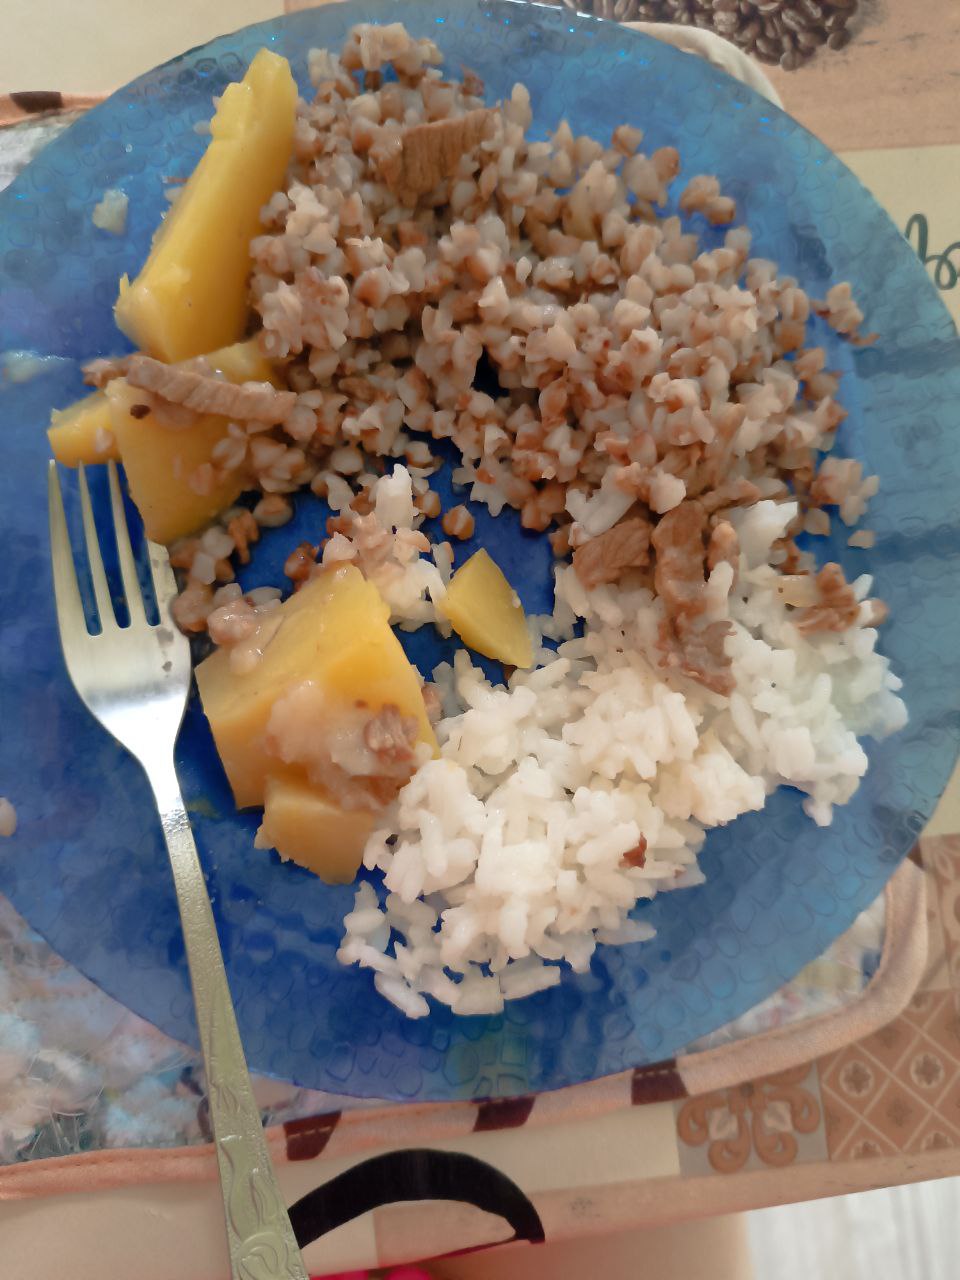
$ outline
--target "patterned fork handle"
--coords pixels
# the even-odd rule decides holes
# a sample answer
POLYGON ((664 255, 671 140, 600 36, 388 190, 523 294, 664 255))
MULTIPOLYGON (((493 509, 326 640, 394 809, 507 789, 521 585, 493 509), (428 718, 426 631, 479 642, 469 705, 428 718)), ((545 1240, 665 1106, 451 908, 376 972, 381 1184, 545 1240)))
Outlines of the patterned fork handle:
POLYGON ((181 916, 207 1080, 210 1114, 221 1180, 232 1275, 237 1280, 306 1280, 306 1273, 267 1151, 259 1110, 255 1102, 224 969, 210 903, 172 759, 166 769, 157 763, 148 771, 169 852, 181 916))
POLYGON ((175 769, 173 752, 190 688, 190 645, 173 623, 170 612, 177 588, 167 553, 161 546, 147 542, 159 621, 149 622, 131 544, 116 466, 110 461, 107 470, 117 554, 129 625, 119 626, 103 562, 85 469, 79 467, 78 482, 87 562, 100 630, 91 635, 81 597, 56 465, 51 461, 48 473, 51 557, 59 629, 67 671, 83 702, 100 723, 141 763, 153 789, 169 853, 182 924, 208 1086, 210 1112, 220 1173, 233 1280, 307 1280, 297 1244, 272 1168, 240 1040, 213 915, 175 769))

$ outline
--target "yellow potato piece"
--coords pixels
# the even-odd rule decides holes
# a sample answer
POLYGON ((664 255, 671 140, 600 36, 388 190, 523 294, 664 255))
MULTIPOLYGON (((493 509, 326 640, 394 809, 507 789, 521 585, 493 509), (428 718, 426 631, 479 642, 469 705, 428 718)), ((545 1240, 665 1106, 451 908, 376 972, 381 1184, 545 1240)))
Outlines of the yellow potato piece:
MULTIPOLYGON (((145 395, 120 378, 109 383, 105 393, 111 411, 111 425, 125 470, 129 491, 142 517, 148 538, 166 545, 201 528, 232 504, 249 483, 249 476, 240 469, 211 485, 209 492, 197 493, 188 480, 203 464, 210 461, 213 447, 228 434, 228 419, 215 415, 200 416, 194 424, 179 430, 158 423, 152 412, 140 417, 134 407, 144 403, 145 395)), ((270 380, 274 373, 252 340, 208 354, 208 362, 233 382, 270 380)))
POLYGON ((177 430, 159 424, 152 413, 137 417, 144 395, 121 379, 108 384, 107 396, 110 403, 113 429, 124 466, 129 492, 139 511, 148 537, 157 543, 168 544, 203 527, 222 510, 230 506, 249 483, 248 478, 242 471, 231 471, 225 479, 211 484, 209 492, 200 493, 191 488, 188 479, 203 464, 209 462, 213 448, 227 434, 228 420, 214 415, 201 417, 188 428, 177 430))
POLYGON ((500 569, 485 550, 481 548, 452 577, 446 594, 438 606, 465 644, 485 656, 519 668, 531 667, 533 661, 532 644, 527 630, 524 612, 513 589, 500 569))
POLYGON ((242 81, 227 86, 211 124, 212 141, 157 232, 147 262, 132 285, 124 275, 115 309, 116 324, 146 353, 171 363, 235 342, 244 332, 247 316, 247 282, 250 269, 250 241, 260 231, 260 209, 281 185, 292 147, 297 90, 286 59, 264 48, 257 54, 242 81))
POLYGON ((208 352, 204 357, 212 369, 234 383, 250 381, 270 382, 276 385, 280 385, 273 366, 262 354, 256 339, 248 339, 208 352))
MULTIPOLYGON (((280 607, 281 620, 278 628, 275 611, 265 614, 261 625, 264 637, 273 632, 253 670, 241 673, 232 668, 227 650, 217 650, 196 668, 196 676, 202 702, 238 807, 263 804, 267 777, 283 768, 267 741, 266 730, 276 700, 305 681, 315 682, 334 702, 350 708, 363 701, 374 713, 389 702, 418 723, 418 740, 438 749, 424 706, 419 675, 410 664, 388 623, 389 611, 376 589, 352 566, 342 566, 319 573, 280 607)), ((256 636, 250 643, 258 648, 256 636)))
POLYGON ((82 463, 89 465, 119 459, 119 453, 113 433, 110 406, 104 391, 95 391, 61 410, 53 410, 48 436, 53 454, 57 461, 69 467, 75 467, 82 463))
MULTIPOLYGON (((52 451, 57 461, 69 467, 76 467, 80 464, 92 465, 110 460, 120 461, 120 454, 113 431, 111 404, 104 390, 97 390, 61 410, 53 410, 48 435, 52 451)), ((207 358, 213 368, 221 372, 232 381, 277 381, 273 367, 261 354, 255 340, 235 344, 209 354, 207 358)))
POLYGON ((327 795, 310 786, 306 780, 287 777, 268 777, 265 786, 265 805, 263 821, 255 840, 256 848, 274 848, 284 860, 291 859, 316 874, 328 884, 346 884, 353 880, 360 865, 365 844, 374 824, 374 814, 366 810, 342 809, 327 795))

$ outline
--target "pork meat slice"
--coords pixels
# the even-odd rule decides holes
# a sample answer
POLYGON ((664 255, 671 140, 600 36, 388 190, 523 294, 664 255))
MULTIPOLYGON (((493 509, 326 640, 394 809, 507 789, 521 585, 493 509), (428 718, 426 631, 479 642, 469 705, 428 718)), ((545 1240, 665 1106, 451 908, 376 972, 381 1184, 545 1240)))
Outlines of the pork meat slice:
POLYGON ((648 563, 652 525, 640 515, 623 519, 614 526, 578 547, 573 553, 573 566, 582 585, 588 590, 600 585, 618 581, 628 569, 645 567, 648 563))
MULTIPOLYGON (((708 516, 698 501, 685 501, 662 517, 653 531, 652 542, 655 552, 654 586, 664 610, 659 640, 662 667, 679 671, 718 694, 729 695, 734 689, 731 660, 725 651, 724 641, 730 630, 730 620, 718 615, 708 593, 707 578, 708 554, 706 540, 708 516)), ((720 537, 729 544, 728 538, 725 534, 720 537)))
POLYGON ((818 597, 816 602, 798 611, 795 620, 799 631, 804 634, 811 634, 822 631, 842 631, 855 624, 859 617, 860 607, 852 587, 846 580, 841 565, 832 562, 824 565, 816 575, 815 582, 818 597))
POLYGON ((146 390, 171 403, 180 404, 198 414, 214 414, 241 421, 254 421, 275 425, 284 421, 296 403, 296 394, 291 391, 282 391, 265 382, 232 383, 218 377, 167 364, 138 353, 130 358, 126 374, 128 384, 146 390))
POLYGON ((461 158, 487 137, 495 113, 491 109, 479 108, 468 112, 462 116, 418 124, 405 130, 397 137, 388 137, 373 145, 370 153, 387 185, 404 205, 413 205, 418 197, 432 190, 444 179, 453 177, 461 158))
POLYGON ((83 365, 82 372, 85 383, 99 389, 105 387, 110 381, 125 375, 131 356, 117 357, 96 358, 83 365))

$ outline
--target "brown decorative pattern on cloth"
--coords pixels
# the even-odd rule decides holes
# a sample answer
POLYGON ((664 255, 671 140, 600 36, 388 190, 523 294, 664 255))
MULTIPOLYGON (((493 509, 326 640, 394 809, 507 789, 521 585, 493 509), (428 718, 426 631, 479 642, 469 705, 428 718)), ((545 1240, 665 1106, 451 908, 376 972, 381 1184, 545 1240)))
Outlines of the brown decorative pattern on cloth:
POLYGON ((819 1058, 818 1067, 824 1108, 828 1150, 831 1161, 868 1160, 903 1154, 916 1155, 960 1149, 960 872, 960 835, 924 836, 919 845, 928 890, 927 923, 932 950, 923 983, 899 1016, 850 1046, 819 1058))
POLYGON ((15 106, 25 114, 37 114, 60 110, 63 108, 63 97, 59 91, 28 91, 10 93, 10 98, 15 106))
MULTIPOLYGON (((688 1175, 717 1174, 710 1153, 721 1163, 736 1162, 738 1152, 715 1152, 713 1142, 750 1143, 739 1172, 786 1167, 775 1161, 791 1144, 769 1134, 792 1133, 799 1146, 793 1164, 815 1169, 833 1156, 833 1137, 829 1157, 823 1122, 807 1133, 811 1109, 800 1093, 808 1093, 819 1110, 820 1091, 816 1065, 806 1066, 811 1057, 828 1066, 855 1038, 868 1038, 884 1026, 917 988, 925 951, 925 874, 908 861, 895 874, 886 891, 888 931, 879 969, 861 997, 841 1011, 725 1045, 554 1092, 501 1102, 371 1106, 341 1114, 331 1113, 267 1128, 268 1144, 275 1162, 347 1158, 386 1147, 406 1147, 468 1139, 472 1133, 523 1126, 532 1141, 538 1131, 624 1113, 637 1117, 672 1104, 669 1127, 679 1151, 680 1177, 666 1180, 677 1189, 688 1175), (714 1133, 747 1125, 757 1111, 760 1138, 701 1138, 702 1127, 713 1122, 714 1133), (762 1095, 751 1105, 739 1083, 745 1079, 762 1095), (686 1141, 676 1127, 681 1115, 693 1141, 686 1141), (790 1074, 798 1070, 807 1078, 797 1085, 790 1074), (684 1112, 690 1102, 700 1103, 696 1111, 684 1112), (688 1097, 699 1087, 700 1098, 688 1097)), ((217 1177, 213 1146, 162 1150, 90 1152, 0 1167, 0 1201, 80 1191, 87 1192, 146 1182, 189 1182, 217 1177)), ((912 1136, 913 1148, 933 1157, 947 1139, 960 1147, 960 1030, 953 991, 931 993, 939 1002, 923 1033, 927 1039, 953 1034, 957 1042, 949 1059, 953 1073, 936 1109, 953 1105, 957 1118, 943 1126, 933 1114, 912 1136)), ((933 841, 940 871, 960 857, 960 837, 933 841)), ((833 1096, 832 1078, 824 1087, 827 1136, 832 1134, 833 1096)), ((915 1021, 926 1006, 915 1001, 904 1016, 915 1021)), ((892 1145, 878 1136, 876 1148, 885 1152, 892 1145)), ((916 1071, 930 1074, 925 1062, 916 1071)))
POLYGON ((681 1145, 681 1170, 688 1174, 711 1171, 721 1174, 736 1173, 748 1167, 784 1167, 793 1163, 800 1155, 802 1139, 810 1135, 819 1136, 817 1155, 823 1156, 822 1112, 815 1068, 803 1063, 790 1070, 729 1089, 685 1101, 677 1113, 677 1130, 681 1145), (691 1163, 684 1148, 705 1148, 707 1165, 702 1170, 691 1163))
POLYGON ((514 1098, 492 1099, 479 1103, 473 1130, 479 1132, 519 1127, 526 1124, 533 1110, 536 1100, 535 1095, 526 1095, 514 1098))
POLYGON ((321 1155, 340 1120, 341 1114, 338 1110, 330 1113, 295 1121, 286 1122, 283 1126, 286 1142, 286 1156, 291 1162, 315 1159, 321 1155))
POLYGON ((818 1068, 825 1113, 828 1152, 831 1160, 856 1160, 897 1153, 914 1153, 960 1147, 960 1019, 955 992, 919 992, 901 1017, 860 1042, 820 1060, 818 1068))
POLYGON ((37 90, 33 91, 22 91, 0 94, 0 127, 16 124, 28 119, 35 119, 45 116, 83 111, 97 105, 105 99, 108 94, 79 94, 63 93, 53 90, 37 90))
POLYGON ((671 1059, 644 1067, 634 1069, 631 1079, 631 1104, 635 1106, 674 1100, 686 1097, 688 1092, 682 1078, 676 1068, 676 1061, 671 1059))
POLYGON ((939 904, 939 920, 949 978, 943 985, 948 985, 960 992, 960 835, 943 835, 924 839, 921 844, 924 868, 935 880, 935 896, 939 904))

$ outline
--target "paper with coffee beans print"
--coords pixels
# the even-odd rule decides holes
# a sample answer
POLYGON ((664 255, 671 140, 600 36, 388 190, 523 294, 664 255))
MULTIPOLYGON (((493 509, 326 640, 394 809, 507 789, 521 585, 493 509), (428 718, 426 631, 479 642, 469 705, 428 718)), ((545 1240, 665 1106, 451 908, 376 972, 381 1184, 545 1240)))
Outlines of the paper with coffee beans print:
POLYGON ((837 52, 847 47, 862 22, 860 0, 563 0, 566 6, 576 11, 592 13, 599 17, 621 21, 667 22, 710 30, 734 43, 738 48, 769 65, 778 65, 788 71, 797 70, 821 52, 837 52))
POLYGON ((931 280, 956 321, 960 324, 960 14, 956 0, 927 0, 920 6, 909 0, 562 0, 569 7, 620 20, 675 24, 713 32, 760 62, 783 101, 786 110, 839 153, 889 213, 926 266, 931 280))

